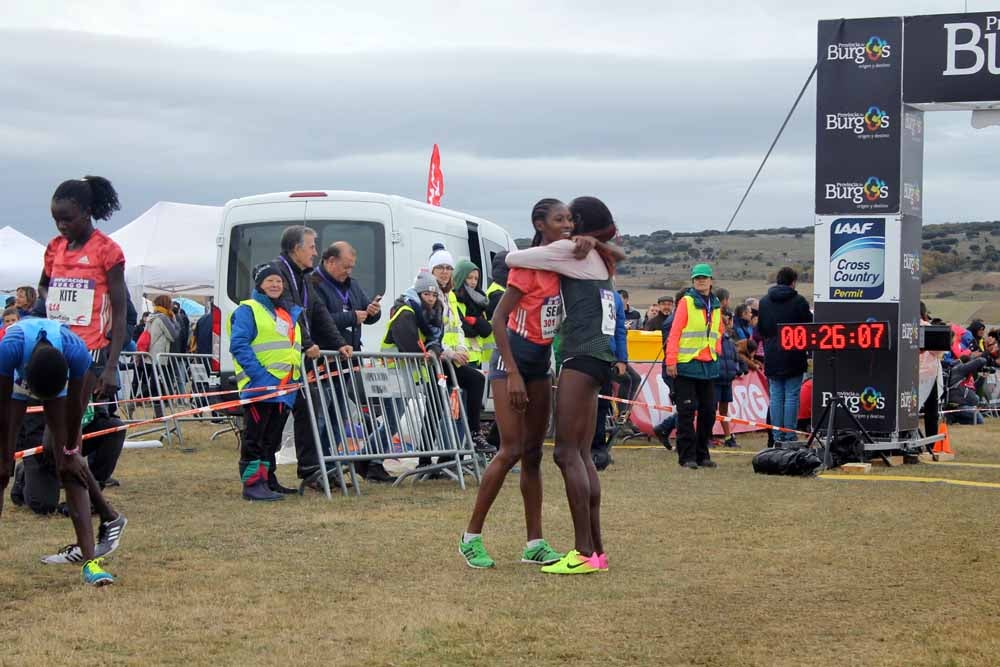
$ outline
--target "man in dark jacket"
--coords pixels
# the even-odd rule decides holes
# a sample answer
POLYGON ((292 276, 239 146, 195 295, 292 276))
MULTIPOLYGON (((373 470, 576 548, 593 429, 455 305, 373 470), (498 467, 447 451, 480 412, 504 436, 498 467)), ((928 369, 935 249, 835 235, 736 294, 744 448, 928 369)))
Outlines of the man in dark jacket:
POLYGON ((173 310, 178 327, 178 337, 172 342, 170 351, 174 353, 185 354, 189 353, 190 324, 190 320, 185 311, 181 308, 179 303, 173 302, 173 310))
POLYGON ((638 310, 633 309, 630 303, 628 290, 621 289, 617 291, 624 303, 626 327, 628 329, 639 329, 642 317, 638 310))
MULTIPOLYGON (((808 359, 806 351, 784 350, 779 346, 778 324, 812 323, 813 318, 808 302, 794 289, 799 274, 791 267, 783 267, 777 274, 776 285, 770 288, 767 295, 760 302, 757 328, 764 342, 764 370, 769 382, 771 424, 795 430, 797 423, 800 392, 803 376, 807 369, 808 359)), ((793 441, 796 437, 792 433, 774 432, 775 441, 793 441)))
MULTIPOLYGON (((349 356, 353 350, 341 334, 329 312, 309 279, 317 253, 315 246, 316 231, 303 225, 294 225, 285 229, 281 238, 281 255, 271 263, 282 276, 285 288, 281 298, 303 308, 298 322, 301 328, 303 353, 310 359, 319 359, 321 349, 338 350, 345 356, 349 356)), ((299 478, 306 479, 312 477, 319 465, 308 409, 308 402, 302 396, 293 407, 294 432, 299 478)), ((319 396, 315 386, 311 385, 314 403, 318 403, 319 396)), ((309 485, 317 489, 321 488, 317 481, 309 485)))
POLYGON ((362 325, 372 325, 381 319, 380 299, 382 295, 377 295, 374 300, 368 298, 359 282, 351 278, 357 258, 355 249, 347 242, 339 241, 332 244, 323 252, 320 266, 312 274, 310 279, 340 332, 347 342, 356 352, 362 349, 362 325))
MULTIPOLYGON (((338 241, 333 243, 323 252, 320 265, 309 278, 317 294, 330 314, 338 330, 355 352, 362 348, 362 327, 366 324, 373 324, 381 319, 380 294, 373 300, 369 299, 359 282, 351 278, 357 259, 356 250, 346 241, 338 241)), ((391 482, 396 479, 386 472, 381 462, 361 461, 355 464, 356 469, 366 480, 376 482, 391 482)), ((343 390, 344 382, 333 382, 342 414, 349 414, 343 390)), ((360 393, 363 401, 363 383, 353 382, 354 389, 360 393)), ((330 418, 335 415, 331 403, 330 418)))

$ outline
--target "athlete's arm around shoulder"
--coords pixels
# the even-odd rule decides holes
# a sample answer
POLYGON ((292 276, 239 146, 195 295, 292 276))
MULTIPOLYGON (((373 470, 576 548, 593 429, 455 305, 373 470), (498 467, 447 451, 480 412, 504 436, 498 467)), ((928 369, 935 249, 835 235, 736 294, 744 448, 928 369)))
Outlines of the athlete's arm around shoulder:
POLYGON ((506 258, 507 265, 512 268, 525 268, 550 271, 570 278, 596 280, 606 280, 609 276, 607 268, 597 251, 592 249, 583 259, 577 259, 575 255, 576 244, 572 240, 564 239, 549 244, 510 252, 506 258))

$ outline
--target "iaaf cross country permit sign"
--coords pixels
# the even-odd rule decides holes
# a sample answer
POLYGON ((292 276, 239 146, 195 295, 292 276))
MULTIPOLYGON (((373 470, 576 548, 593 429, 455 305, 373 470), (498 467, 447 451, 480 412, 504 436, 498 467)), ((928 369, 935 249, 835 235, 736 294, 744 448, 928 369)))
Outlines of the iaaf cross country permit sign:
POLYGON ((830 223, 829 300, 877 300, 885 293, 885 270, 886 222, 884 218, 839 218, 830 223))

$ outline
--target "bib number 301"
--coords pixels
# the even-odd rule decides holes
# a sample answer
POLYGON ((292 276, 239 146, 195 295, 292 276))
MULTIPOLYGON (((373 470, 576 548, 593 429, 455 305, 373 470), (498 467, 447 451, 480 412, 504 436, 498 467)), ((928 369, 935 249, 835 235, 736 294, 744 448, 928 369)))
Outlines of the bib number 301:
POLYGON ((561 324, 563 311, 562 306, 562 301, 560 296, 553 296, 546 299, 542 304, 540 311, 540 330, 542 338, 548 340, 554 338, 561 324))

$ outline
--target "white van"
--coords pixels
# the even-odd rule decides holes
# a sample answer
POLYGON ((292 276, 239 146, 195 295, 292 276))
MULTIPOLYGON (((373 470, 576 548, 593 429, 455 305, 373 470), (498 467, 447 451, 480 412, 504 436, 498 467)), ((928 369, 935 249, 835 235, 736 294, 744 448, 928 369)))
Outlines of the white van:
POLYGON ((249 297, 253 286, 251 274, 253 267, 276 258, 280 253, 280 240, 283 230, 290 225, 303 224, 317 231, 316 245, 319 254, 334 241, 348 241, 357 251, 357 263, 352 276, 370 297, 382 294, 383 316, 377 324, 363 327, 363 349, 377 353, 389 319, 388 311, 395 299, 410 287, 419 269, 425 266, 435 242, 443 242, 456 259, 469 259, 482 269, 484 289, 491 279, 493 257, 502 251, 515 249, 513 237, 499 225, 478 217, 393 195, 346 191, 302 191, 257 195, 229 201, 224 208, 218 244, 216 292, 213 312, 217 355, 224 376, 234 372, 224 325, 239 302, 249 297))

